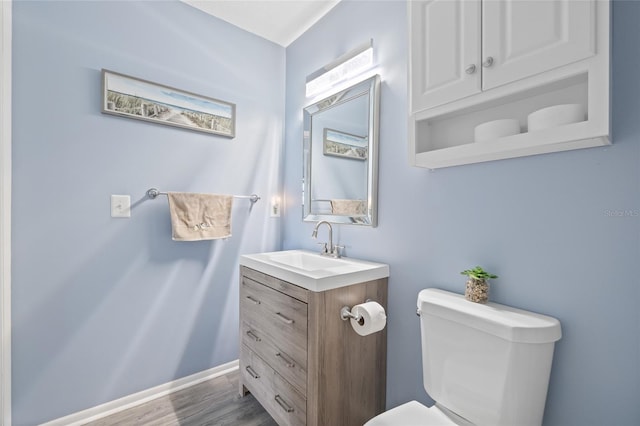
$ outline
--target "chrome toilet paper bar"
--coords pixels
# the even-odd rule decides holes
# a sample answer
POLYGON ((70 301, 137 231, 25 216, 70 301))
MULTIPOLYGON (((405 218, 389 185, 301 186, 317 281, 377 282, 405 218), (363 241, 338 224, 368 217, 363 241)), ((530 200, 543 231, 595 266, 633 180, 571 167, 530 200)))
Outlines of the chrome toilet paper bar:
POLYGON ((345 306, 341 308, 340 313, 340 318, 344 321, 346 321, 350 319, 355 319, 353 320, 359 321, 361 317, 358 315, 353 314, 348 306, 345 306))
POLYGON ((385 329, 387 317, 384 307, 377 302, 369 299, 365 302, 352 307, 344 306, 340 311, 341 320, 349 321, 351 326, 356 333, 361 336, 367 336, 385 329))
MULTIPOLYGON (((350 319, 353 319, 360 322, 361 316, 353 314, 348 306, 345 306, 341 308, 340 313, 340 318, 344 321, 346 321, 350 319)), ((373 299, 366 299, 364 303, 373 301, 373 299)))

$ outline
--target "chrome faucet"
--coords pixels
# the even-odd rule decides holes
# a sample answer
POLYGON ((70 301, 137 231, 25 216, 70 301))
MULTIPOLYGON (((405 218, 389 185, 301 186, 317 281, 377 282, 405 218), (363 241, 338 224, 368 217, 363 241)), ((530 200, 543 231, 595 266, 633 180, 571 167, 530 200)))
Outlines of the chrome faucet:
POLYGON ((331 256, 335 258, 340 258, 339 248, 342 246, 333 246, 332 235, 332 228, 331 224, 327 221, 318 221, 312 233, 312 238, 317 239, 318 230, 321 224, 326 224, 329 229, 328 237, 329 239, 328 243, 317 243, 322 245, 321 254, 323 255, 327 255, 331 256))

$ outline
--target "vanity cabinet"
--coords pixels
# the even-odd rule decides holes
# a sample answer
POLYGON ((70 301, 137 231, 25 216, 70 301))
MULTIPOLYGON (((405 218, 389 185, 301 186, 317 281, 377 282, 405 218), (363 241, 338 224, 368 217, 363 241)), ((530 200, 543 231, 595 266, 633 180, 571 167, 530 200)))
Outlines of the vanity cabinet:
POLYGON ((314 292, 247 267, 240 266, 240 374, 239 390, 242 396, 250 391, 280 426, 360 426, 385 409, 386 367, 386 330, 366 336, 359 336, 347 322, 340 319, 340 309, 344 306, 350 307, 370 299, 375 300, 387 309, 387 278, 375 280, 319 292, 314 292))
POLYGON ((410 33, 410 157, 413 165, 433 168, 556 151, 609 144, 609 2, 592 0, 416 0, 408 2, 410 33), (575 131, 560 130, 527 136, 527 115, 539 109, 564 103, 582 103, 588 113, 585 122, 575 123, 575 131), (482 122, 512 117, 520 121, 522 134, 476 146, 473 140, 473 128, 482 122))

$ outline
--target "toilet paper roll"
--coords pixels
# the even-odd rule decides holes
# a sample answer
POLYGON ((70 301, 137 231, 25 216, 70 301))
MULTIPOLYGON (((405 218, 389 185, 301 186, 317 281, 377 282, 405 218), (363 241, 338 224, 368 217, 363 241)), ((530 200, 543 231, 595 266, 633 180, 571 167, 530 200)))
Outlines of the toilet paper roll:
POLYGON ((352 313, 360 318, 359 320, 352 319, 350 320, 352 328, 361 336, 366 336, 382 330, 386 324, 386 314, 384 308, 378 303, 374 301, 370 301, 362 304, 356 305, 351 309, 352 313))

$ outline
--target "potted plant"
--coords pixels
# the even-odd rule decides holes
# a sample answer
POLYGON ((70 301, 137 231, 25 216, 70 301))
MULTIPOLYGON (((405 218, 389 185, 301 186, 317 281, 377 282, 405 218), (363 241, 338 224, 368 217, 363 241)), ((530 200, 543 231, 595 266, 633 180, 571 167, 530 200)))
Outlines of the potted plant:
POLYGON ((489 294, 489 285, 487 280, 498 278, 498 276, 484 271, 482 267, 476 266, 475 268, 466 270, 461 272, 462 275, 466 275, 469 278, 466 283, 465 294, 465 298, 470 301, 478 303, 487 303, 489 294))

